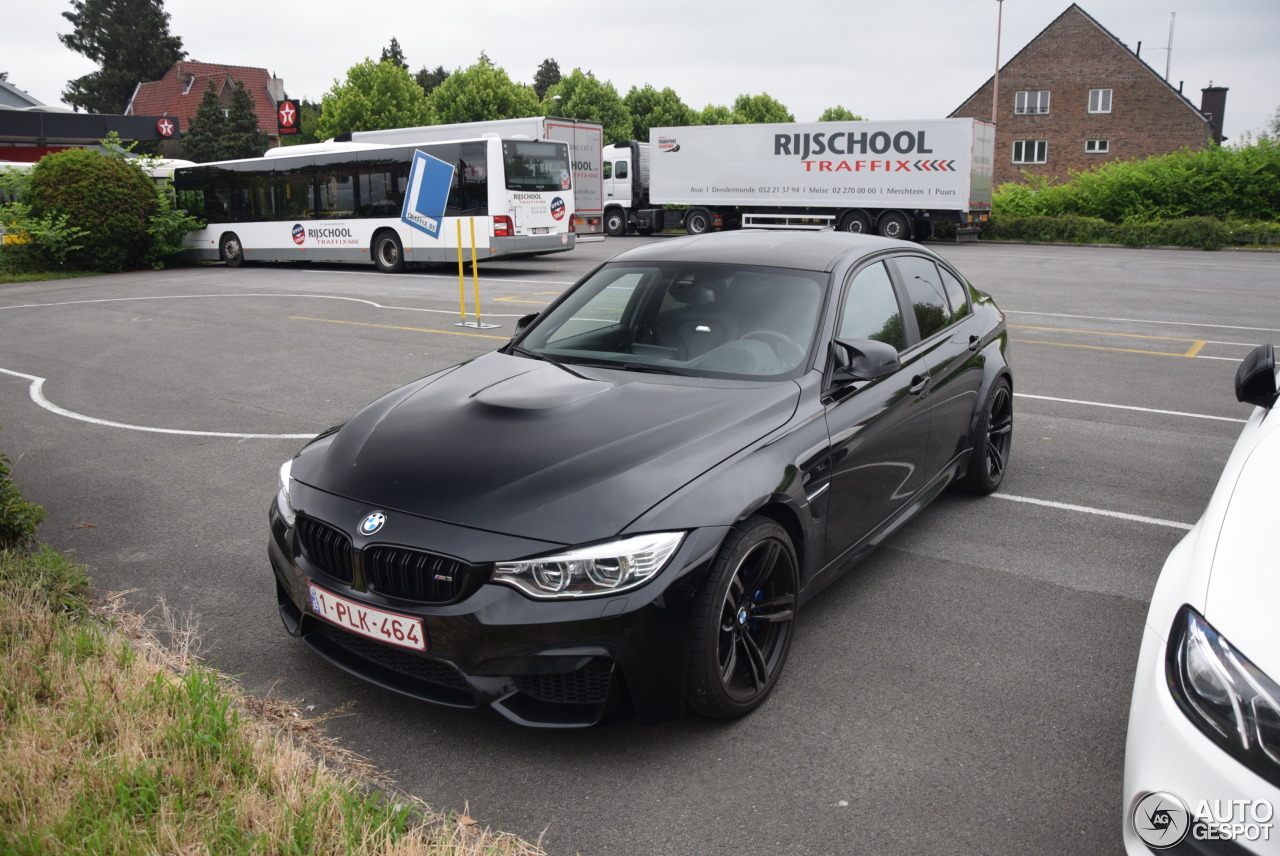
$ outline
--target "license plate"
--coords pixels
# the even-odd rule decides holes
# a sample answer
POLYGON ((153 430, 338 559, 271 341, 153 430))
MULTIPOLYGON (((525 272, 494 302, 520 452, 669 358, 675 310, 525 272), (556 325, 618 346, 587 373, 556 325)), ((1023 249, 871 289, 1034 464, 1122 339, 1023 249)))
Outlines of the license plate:
POLYGON ((336 595, 313 584, 309 584, 309 593, 313 610, 319 616, 350 631, 390 644, 421 651, 426 651, 425 630, 421 619, 381 610, 336 595))
POLYGON ((531 230, 532 234, 548 234, 550 230, 549 227, 533 227, 531 230))

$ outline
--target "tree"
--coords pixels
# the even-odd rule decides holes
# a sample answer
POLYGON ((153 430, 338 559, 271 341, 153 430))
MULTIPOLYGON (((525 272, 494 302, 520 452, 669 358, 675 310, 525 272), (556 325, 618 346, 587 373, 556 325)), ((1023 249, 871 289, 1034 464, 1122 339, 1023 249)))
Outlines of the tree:
POLYGON ((695 124, 704 125, 715 125, 734 124, 734 114, 728 107, 721 105, 713 105, 709 104, 698 113, 695 124))
POLYGON ((429 100, 433 120, 437 123, 451 123, 516 118, 538 115, 539 111, 538 98, 532 88, 514 83, 503 69, 496 66, 482 53, 477 63, 463 70, 456 71, 434 89, 429 100))
POLYGON ((449 77, 450 73, 444 69, 442 65, 431 71, 425 66, 416 73, 415 80, 423 90, 425 95, 430 96, 435 89, 449 77))
POLYGON ((819 122, 846 121, 864 121, 863 117, 855 114, 842 106, 838 105, 836 106, 827 108, 818 119, 819 122))
POLYGON ((222 141, 227 133, 227 115, 218 96, 216 84, 211 80, 197 108, 196 116, 188 120, 187 130, 183 134, 181 140, 184 157, 190 160, 201 163, 222 159, 222 141))
POLYGON ((388 47, 383 49, 380 58, 379 62, 390 62, 406 70, 408 69, 408 65, 400 45, 397 38, 393 36, 388 47))
POLYGON ((268 146, 269 141, 266 133, 260 129, 258 117, 255 111, 255 102, 241 80, 236 80, 232 92, 231 104, 226 117, 226 133, 223 141, 221 159, 236 159, 262 156, 268 146))
POLYGON ((612 84, 599 81, 593 75, 575 68, 573 72, 548 90, 544 103, 550 103, 550 99, 560 96, 553 109, 557 115, 575 119, 601 122, 606 144, 632 139, 632 119, 630 113, 612 84))
POLYGON ((650 85, 646 84, 643 89, 632 87, 623 100, 632 118, 632 139, 648 141, 650 127, 663 127, 692 125, 696 123, 697 115, 692 109, 682 102, 674 91, 668 87, 660 91, 656 90, 650 85))
POLYGON ((334 82, 333 88, 323 96, 316 134, 322 140, 347 132, 421 126, 430 123, 430 112, 422 89, 414 80, 407 69, 392 62, 374 62, 368 58, 349 69, 345 83, 334 82))
POLYGON ((778 101, 765 93, 758 95, 750 95, 744 94, 737 97, 732 108, 734 124, 777 123, 790 123, 795 121, 794 116, 778 101))
POLYGON ((169 14, 163 9, 163 0, 71 0, 73 11, 61 13, 74 27, 70 34, 59 34, 59 38, 66 47, 85 56, 100 66, 99 70, 71 81, 63 93, 64 100, 74 108, 97 113, 122 113, 138 83, 158 80, 177 62, 187 57, 180 38, 169 34, 169 14))
POLYGON ((534 90, 540 101, 545 98, 549 89, 561 81, 562 76, 558 64, 555 60, 548 58, 541 63, 535 75, 533 85, 534 90))

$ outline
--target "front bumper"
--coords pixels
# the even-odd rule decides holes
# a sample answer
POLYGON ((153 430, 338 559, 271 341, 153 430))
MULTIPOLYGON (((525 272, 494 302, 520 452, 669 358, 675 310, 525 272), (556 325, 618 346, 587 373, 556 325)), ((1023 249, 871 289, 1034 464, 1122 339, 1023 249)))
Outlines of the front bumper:
MULTIPOLYGON (((1180 709, 1167 686, 1165 669, 1166 639, 1146 625, 1141 646, 1128 726, 1124 776, 1124 843, 1128 856, 1149 856, 1153 853, 1174 854, 1280 854, 1280 818, 1272 819, 1270 828, 1252 828, 1244 808, 1236 808, 1242 828, 1235 832, 1194 823, 1180 844, 1165 849, 1149 848, 1138 835, 1131 820, 1136 806, 1147 794, 1164 792, 1179 796, 1194 815, 1203 801, 1224 814, 1229 803, 1240 800, 1250 804, 1266 801, 1274 809, 1280 809, 1280 790, 1234 759, 1205 736, 1180 709)), ((1171 614, 1165 627, 1174 622, 1171 614)))
MULTIPOLYGON (((453 602, 429 605, 373 592, 359 568, 345 581, 325 572, 300 545, 297 529, 287 525, 273 502, 270 512, 269 558, 275 575, 279 610, 286 629, 329 662, 372 683, 413 698, 454 707, 473 708, 489 706, 518 724, 547 727, 583 727, 630 713, 646 723, 679 716, 684 706, 684 679, 695 597, 726 529, 710 528, 692 531, 665 569, 644 586, 618 595, 565 601, 534 601, 510 587, 477 579, 453 602), (371 607, 423 619, 428 650, 420 652, 381 642, 331 623, 314 612, 308 583, 371 607)), ((536 554, 554 546, 401 515, 395 517, 413 537, 404 544, 459 559, 485 580, 492 561, 536 554)), ((305 488, 294 495, 301 514, 347 532, 353 556, 377 545, 355 534, 355 523, 375 508, 305 488)))

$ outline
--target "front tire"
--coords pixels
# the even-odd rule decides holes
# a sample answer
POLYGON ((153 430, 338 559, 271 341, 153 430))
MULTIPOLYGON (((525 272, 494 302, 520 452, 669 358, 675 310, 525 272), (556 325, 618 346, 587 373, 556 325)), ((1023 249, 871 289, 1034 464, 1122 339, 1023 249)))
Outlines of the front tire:
POLYGON ((979 495, 987 495, 997 490, 1003 480, 1010 456, 1013 427, 1013 415, 1011 385, 1006 378, 1000 378, 993 385, 984 403, 967 469, 959 484, 967 492, 979 495))
POLYGON ((688 706, 696 713, 716 720, 743 717, 760 706, 778 681, 789 651, 797 605, 798 563, 792 543, 784 527, 769 518, 753 517, 736 525, 725 539, 698 601, 687 685, 688 706))
POLYGON ((621 237, 626 235, 627 229, 627 218, 624 212, 616 208, 612 208, 607 211, 605 215, 605 230, 607 235, 611 237, 621 237))
POLYGON ((400 236, 393 232, 379 232, 373 239, 373 263, 376 268, 384 273, 399 273, 404 270, 404 248, 400 242, 400 236))
POLYGON ((244 262, 243 247, 236 233, 228 233, 222 236, 219 245, 219 256, 227 267, 241 267, 244 262))

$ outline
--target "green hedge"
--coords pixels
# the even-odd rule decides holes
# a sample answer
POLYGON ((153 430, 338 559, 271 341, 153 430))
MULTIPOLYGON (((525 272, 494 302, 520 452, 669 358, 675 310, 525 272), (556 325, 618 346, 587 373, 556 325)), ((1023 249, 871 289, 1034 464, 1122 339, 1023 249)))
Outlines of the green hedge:
POLYGON ((1207 217, 1193 217, 1159 220, 1143 220, 1132 218, 1120 223, 1113 223, 1099 218, 1074 215, 1050 216, 1042 215, 1020 216, 1004 215, 994 219, 983 229, 983 239, 1059 243, 1094 243, 1117 244, 1134 247, 1155 246, 1174 246, 1213 250, 1234 246, 1267 246, 1280 247, 1280 223, 1249 221, 1225 221, 1207 217))

